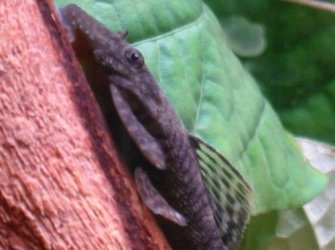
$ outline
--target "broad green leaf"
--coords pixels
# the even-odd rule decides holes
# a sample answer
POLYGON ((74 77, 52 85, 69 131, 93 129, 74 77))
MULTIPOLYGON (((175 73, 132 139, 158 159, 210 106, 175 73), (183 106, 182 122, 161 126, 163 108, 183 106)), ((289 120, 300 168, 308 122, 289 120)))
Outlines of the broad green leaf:
POLYGON ((314 233, 304 213, 301 208, 295 209, 275 211, 253 217, 239 249, 248 250, 295 250, 299 249, 310 250, 316 250, 318 249, 316 240, 314 236, 314 233))
POLYGON ((325 144, 307 139, 299 139, 299 144, 301 145, 305 155, 310 161, 312 165, 328 176, 330 180, 326 189, 314 199, 300 208, 272 212, 254 217, 248 228, 243 244, 240 249, 261 250, 294 250, 298 249, 311 250, 331 250, 335 249, 335 216, 334 212, 335 206, 335 148, 325 144))
POLYGON ((276 115, 269 104, 262 96, 252 77, 245 71, 226 43, 219 23, 207 6, 198 0, 151 0, 133 1, 129 0, 99 1, 63 1, 57 1, 62 4, 76 2, 88 12, 104 23, 113 31, 122 30, 128 30, 130 34, 130 41, 144 54, 146 62, 166 94, 175 107, 186 127, 192 133, 199 136, 214 146, 236 165, 251 184, 254 190, 255 198, 253 205, 253 214, 301 205, 321 191, 326 183, 326 178, 310 166, 303 158, 300 151, 292 137, 284 131, 276 115))
POLYGON ((303 209, 313 229, 318 245, 318 249, 327 250, 335 249, 335 212, 334 214, 335 206, 335 147, 311 140, 304 139, 300 139, 299 143, 302 147, 308 159, 311 163, 314 166, 329 177, 329 182, 326 189, 323 192, 310 202, 304 205, 303 209))

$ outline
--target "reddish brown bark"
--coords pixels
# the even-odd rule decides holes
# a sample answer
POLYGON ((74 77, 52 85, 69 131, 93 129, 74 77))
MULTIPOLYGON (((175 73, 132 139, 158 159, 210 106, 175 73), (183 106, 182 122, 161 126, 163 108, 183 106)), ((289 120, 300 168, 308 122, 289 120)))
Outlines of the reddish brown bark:
POLYGON ((69 45, 65 40, 64 34, 60 33, 61 27, 57 19, 44 1, 25 0, 2 0, 0 6, 0 249, 168 249, 167 244, 144 206, 140 202, 133 184, 124 167, 120 162, 111 142, 100 112, 78 65, 69 45))

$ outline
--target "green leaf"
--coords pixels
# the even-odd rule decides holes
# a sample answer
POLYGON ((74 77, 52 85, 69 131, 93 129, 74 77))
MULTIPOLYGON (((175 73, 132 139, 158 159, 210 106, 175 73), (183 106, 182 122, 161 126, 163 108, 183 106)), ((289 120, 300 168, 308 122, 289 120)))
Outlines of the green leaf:
POLYGON ((313 166, 329 177, 329 182, 326 189, 323 192, 310 202, 303 206, 303 210, 312 228, 318 244, 318 249, 326 250, 335 249, 335 213, 334 215, 335 204, 335 147, 318 142, 306 139, 300 139, 299 143, 302 147, 305 154, 313 166))
POLYGON ((318 245, 315 238, 313 229, 311 227, 302 209, 292 209, 288 210, 271 212, 254 217, 250 223, 244 239, 239 249, 248 250, 295 250, 299 249, 310 250, 319 250, 318 245))
POLYGON ((221 28, 217 20, 207 6, 197 0, 149 0, 143 1, 116 0, 112 1, 59 1, 60 4, 75 2, 114 31, 127 29, 130 34, 130 41, 144 54, 146 62, 169 99, 173 104, 188 130, 211 144, 237 166, 250 183, 254 190, 255 198, 253 205, 253 214, 301 205, 321 191, 326 183, 326 178, 310 166, 303 158, 294 140, 283 129, 277 117, 269 104, 262 96, 252 77, 246 72, 225 42, 221 28))
POLYGON ((272 250, 294 250, 298 249, 311 250, 330 250, 335 249, 335 216, 334 212, 335 204, 335 148, 325 144, 307 139, 299 139, 299 143, 302 147, 305 155, 315 167, 328 176, 330 180, 326 189, 314 199, 300 208, 281 211, 272 212, 254 217, 251 222, 240 249, 261 250, 261 249, 272 250))

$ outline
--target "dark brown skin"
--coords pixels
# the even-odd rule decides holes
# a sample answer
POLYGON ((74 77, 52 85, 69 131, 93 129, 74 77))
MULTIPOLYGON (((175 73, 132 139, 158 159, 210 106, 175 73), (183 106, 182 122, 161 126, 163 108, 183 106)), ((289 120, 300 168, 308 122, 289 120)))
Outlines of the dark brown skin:
POLYGON ((89 52, 96 67, 95 72, 86 72, 90 75, 98 72, 101 78, 109 84, 114 105, 122 122, 128 133, 146 160, 146 165, 139 168, 137 179, 141 195, 147 205, 152 201, 153 207, 148 206, 157 214, 161 214, 160 221, 169 241, 174 249, 227 249, 220 238, 217 226, 215 222, 207 191, 203 182, 199 166, 187 132, 184 128, 173 108, 161 90, 153 77, 145 65, 142 55, 124 40, 124 34, 111 32, 100 23, 88 15, 78 7, 74 5, 69 5, 61 10, 62 18, 70 32, 70 39, 74 38, 76 43, 80 43, 83 37, 88 44, 89 52), (158 191, 159 198, 154 192, 150 201, 150 191, 158 191), (162 208, 163 212, 155 212, 155 208, 162 208), (162 201, 166 201, 172 209, 168 208, 162 201), (146 176, 150 181, 146 182, 146 176), (152 190, 152 186, 158 190, 152 190))

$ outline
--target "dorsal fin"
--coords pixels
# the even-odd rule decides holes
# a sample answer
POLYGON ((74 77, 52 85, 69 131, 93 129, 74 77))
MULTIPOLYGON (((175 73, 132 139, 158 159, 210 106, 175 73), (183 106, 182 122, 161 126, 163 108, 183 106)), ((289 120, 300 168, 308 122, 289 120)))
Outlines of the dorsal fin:
POLYGON ((229 249, 241 240, 244 231, 250 217, 251 196, 252 192, 250 187, 236 168, 214 148, 198 138, 190 135, 190 140, 195 150, 205 184, 212 200, 215 220, 220 230, 220 234, 224 243, 229 249))

